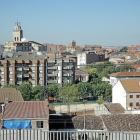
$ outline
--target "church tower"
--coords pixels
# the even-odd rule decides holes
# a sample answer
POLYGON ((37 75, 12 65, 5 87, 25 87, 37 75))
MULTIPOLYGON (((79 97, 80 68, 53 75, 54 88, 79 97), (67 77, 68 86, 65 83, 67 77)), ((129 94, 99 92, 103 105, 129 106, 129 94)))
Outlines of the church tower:
POLYGON ((13 40, 14 42, 18 42, 22 40, 20 39, 23 38, 23 30, 21 29, 20 22, 15 22, 15 24, 13 32, 13 40))

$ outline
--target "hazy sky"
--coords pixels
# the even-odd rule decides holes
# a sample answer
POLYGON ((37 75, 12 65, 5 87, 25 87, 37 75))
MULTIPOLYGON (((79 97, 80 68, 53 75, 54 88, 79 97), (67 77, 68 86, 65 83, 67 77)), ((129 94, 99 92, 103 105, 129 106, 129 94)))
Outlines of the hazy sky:
POLYGON ((14 28, 15 21, 20 20, 23 31, 24 37, 30 39, 28 40, 36 41, 40 43, 46 43, 44 42, 59 44, 67 44, 73 40, 75 40, 79 45, 90 44, 100 44, 104 46, 114 46, 135 45, 140 44, 140 0, 0 0, 0 44, 4 44, 4 42, 12 40, 12 32, 14 28))

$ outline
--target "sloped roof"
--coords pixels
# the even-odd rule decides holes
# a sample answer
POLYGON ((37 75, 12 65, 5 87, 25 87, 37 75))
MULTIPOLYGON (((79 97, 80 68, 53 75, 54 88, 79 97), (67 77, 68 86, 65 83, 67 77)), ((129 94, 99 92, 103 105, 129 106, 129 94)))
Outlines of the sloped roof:
MULTIPOLYGON (((84 129, 84 116, 73 116, 65 115, 63 116, 51 115, 49 119, 50 130, 51 129, 64 129, 66 127, 68 129, 84 129), (65 125, 62 124, 66 123, 65 124, 65 125)), ((85 117, 85 129, 92 130, 103 130, 103 124, 101 118, 99 116, 87 115, 85 117)))
POLYGON ((102 120, 103 118, 104 123, 107 128, 108 131, 140 131, 140 115, 136 115, 124 114, 114 114, 116 115, 112 114, 114 115, 102 115, 102 120))
POLYGON ((122 85, 127 93, 140 93, 140 86, 139 85, 140 79, 121 79, 120 81, 122 85))
POLYGON ((136 76, 140 76, 140 72, 119 72, 110 74, 108 75, 112 76, 120 77, 127 76, 134 76, 134 77, 136 76))
MULTIPOLYGON (((99 116, 87 115, 85 117, 85 129, 92 130, 103 130, 103 124, 101 118, 99 116)), ((75 129, 84 129, 84 116, 76 116, 72 118, 72 121, 75 129)))
POLYGON ((113 114, 124 113, 125 110, 120 103, 105 103, 104 105, 108 110, 109 112, 113 114))
POLYGON ((0 88, 0 102, 4 102, 7 97, 9 101, 23 101, 23 98, 20 92, 21 91, 19 91, 14 88, 0 88))
POLYGON ((47 102, 43 101, 20 101, 22 102, 18 101, 20 102, 13 102, 6 104, 4 111, 3 117, 1 118, 6 119, 23 119, 38 118, 48 118, 49 116, 49 110, 47 106, 47 102))

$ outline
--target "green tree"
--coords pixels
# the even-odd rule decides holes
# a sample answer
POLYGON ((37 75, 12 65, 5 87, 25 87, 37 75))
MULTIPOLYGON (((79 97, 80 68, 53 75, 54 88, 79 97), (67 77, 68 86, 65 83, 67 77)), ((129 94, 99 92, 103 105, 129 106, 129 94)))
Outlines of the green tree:
POLYGON ((88 100, 83 100, 84 107, 86 106, 84 105, 88 103, 88 100))
POLYGON ((97 101, 97 102, 100 106, 104 101, 102 97, 99 97, 97 101))
POLYGON ((93 69, 88 69, 87 72, 89 75, 89 80, 90 82, 92 78, 97 78, 98 76, 97 69, 95 68, 91 68, 93 69))
POLYGON ((3 89, 4 88, 16 88, 18 86, 8 83, 10 84, 4 85, 3 89))
POLYGON ((43 96, 42 87, 41 85, 39 85, 35 86, 32 90, 32 96, 34 100, 42 100, 43 96))
POLYGON ((92 92, 91 84, 89 83, 88 83, 81 82, 77 84, 78 92, 79 90, 80 97, 84 99, 85 98, 90 95, 88 94, 92 92))
POLYGON ((27 84, 24 83, 20 84, 17 88, 21 93, 24 100, 27 101, 34 99, 34 96, 32 94, 32 88, 31 84, 27 84))
POLYGON ((58 84, 54 83, 53 83, 49 85, 48 84, 48 88, 49 96, 56 97, 54 98, 58 99, 58 95, 59 97, 58 92, 59 89, 58 84))
POLYGON ((75 102, 78 98, 79 94, 77 87, 74 85, 67 85, 69 86, 64 86, 59 89, 59 99, 63 98, 61 99, 63 99, 63 103, 67 103, 68 107, 68 111, 70 112, 70 104, 75 102))
POLYGON ((124 48, 120 49, 120 52, 127 52, 127 47, 122 47, 124 48))

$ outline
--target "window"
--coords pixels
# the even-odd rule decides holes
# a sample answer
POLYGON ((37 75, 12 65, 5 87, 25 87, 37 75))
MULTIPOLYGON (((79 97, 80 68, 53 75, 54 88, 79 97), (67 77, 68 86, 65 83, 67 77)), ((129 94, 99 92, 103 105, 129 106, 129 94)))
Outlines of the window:
POLYGON ((43 121, 37 121, 37 128, 43 128, 43 121))
POLYGON ((133 98, 133 95, 130 95, 130 98, 133 98))
POLYGON ((133 105, 133 103, 130 103, 130 107, 134 106, 133 105))
POLYGON ((139 95, 136 95, 136 98, 139 98, 139 95))
POLYGON ((139 102, 138 103, 137 101, 136 106, 139 106, 139 102))

